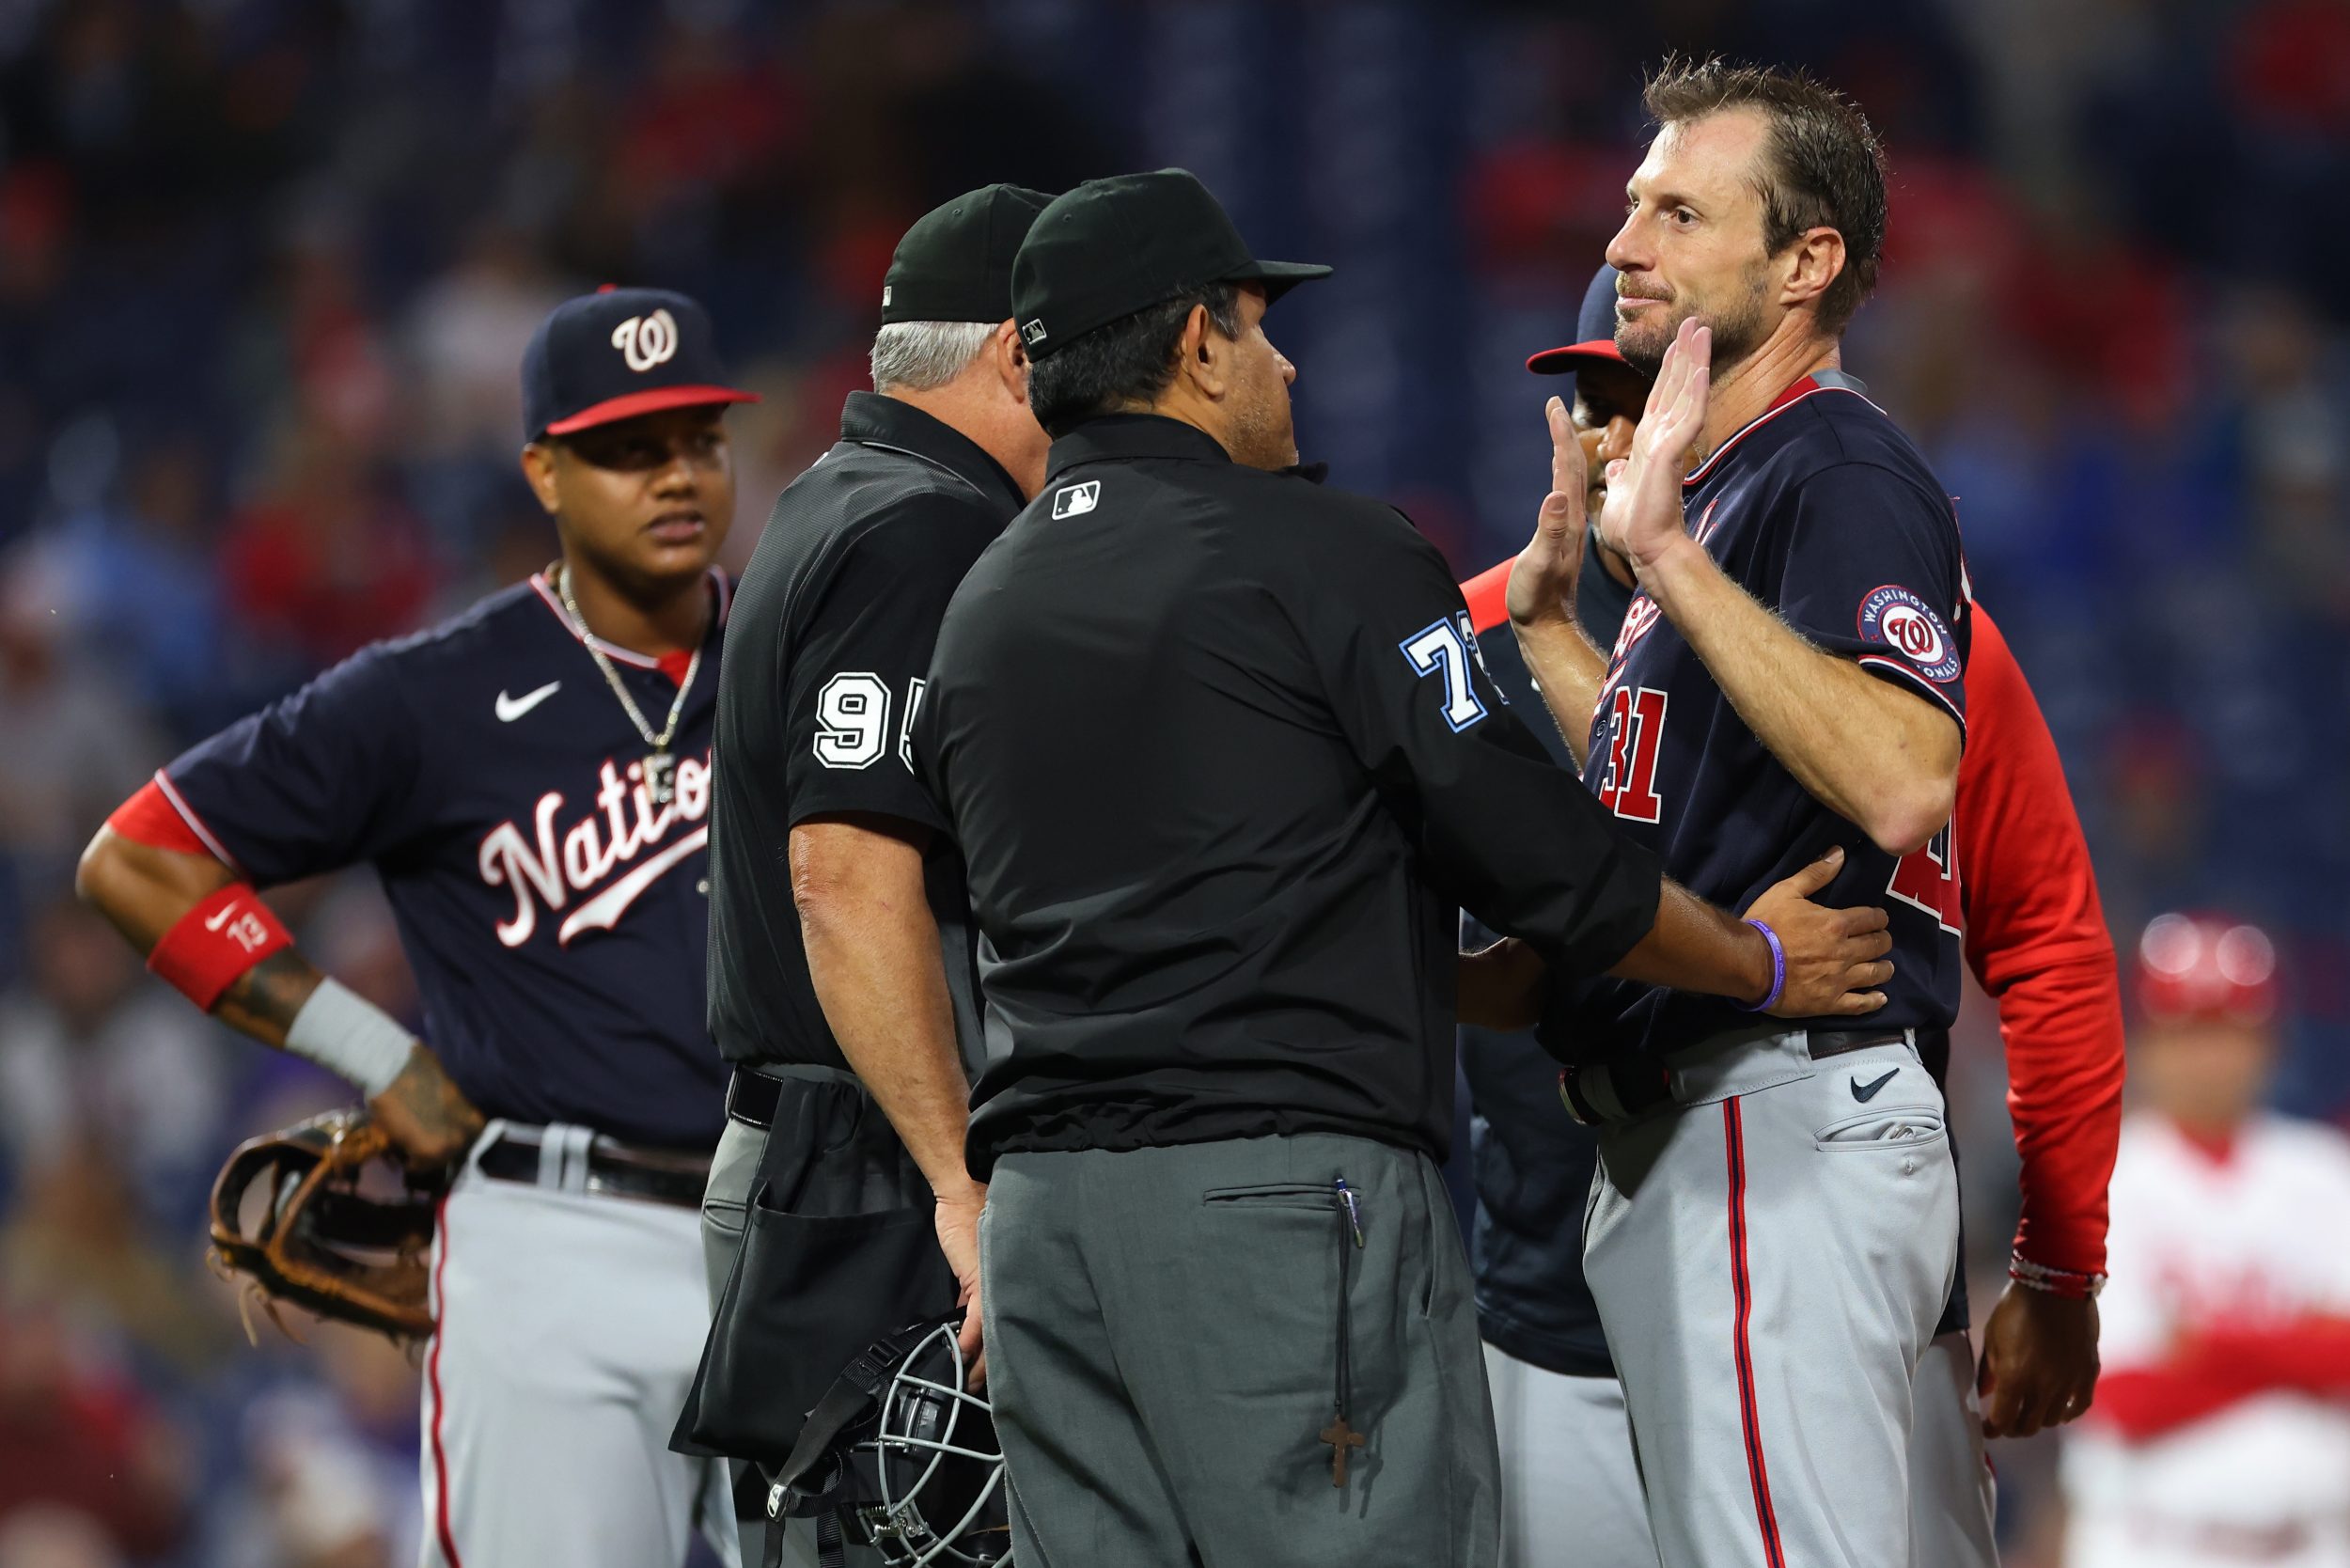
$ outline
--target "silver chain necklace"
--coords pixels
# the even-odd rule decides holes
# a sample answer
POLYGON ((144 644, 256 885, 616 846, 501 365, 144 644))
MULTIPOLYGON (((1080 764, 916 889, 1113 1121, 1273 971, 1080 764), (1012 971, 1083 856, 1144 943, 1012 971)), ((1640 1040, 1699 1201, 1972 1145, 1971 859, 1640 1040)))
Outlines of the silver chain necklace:
POLYGON ((641 764, 649 798, 655 809, 668 807, 675 798, 675 761, 668 749, 680 725, 681 715, 702 659, 702 647, 696 646, 663 728, 656 735, 624 683, 619 672, 589 630, 573 598, 568 564, 556 568, 556 576, 564 605, 581 639, 650 750, 641 764))

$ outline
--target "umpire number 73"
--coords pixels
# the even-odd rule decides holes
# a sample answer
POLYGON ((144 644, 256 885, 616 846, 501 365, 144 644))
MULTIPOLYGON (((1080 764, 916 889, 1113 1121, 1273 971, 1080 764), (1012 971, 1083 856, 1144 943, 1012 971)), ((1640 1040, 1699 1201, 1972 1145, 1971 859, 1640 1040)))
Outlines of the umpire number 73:
POLYGON ((1475 635, 1465 613, 1436 620, 1397 645, 1417 675, 1423 679, 1436 674, 1442 677, 1443 717, 1454 733, 1464 730, 1485 717, 1487 710, 1471 684, 1468 661, 1477 656, 1475 635))

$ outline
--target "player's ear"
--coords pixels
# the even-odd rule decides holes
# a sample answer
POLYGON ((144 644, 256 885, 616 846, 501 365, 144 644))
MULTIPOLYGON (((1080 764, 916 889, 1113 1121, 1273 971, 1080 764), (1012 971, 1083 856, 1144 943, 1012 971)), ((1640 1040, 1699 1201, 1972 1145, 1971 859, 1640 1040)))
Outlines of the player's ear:
POLYGON ((558 515, 560 487, 556 465, 556 453, 552 445, 541 440, 525 444, 519 458, 523 475, 544 511, 551 516, 558 515))
POLYGON ((1834 227, 1818 227, 1794 239, 1788 254, 1788 268, 1781 290, 1781 303, 1791 307, 1816 304, 1842 271, 1846 262, 1844 240, 1834 227))

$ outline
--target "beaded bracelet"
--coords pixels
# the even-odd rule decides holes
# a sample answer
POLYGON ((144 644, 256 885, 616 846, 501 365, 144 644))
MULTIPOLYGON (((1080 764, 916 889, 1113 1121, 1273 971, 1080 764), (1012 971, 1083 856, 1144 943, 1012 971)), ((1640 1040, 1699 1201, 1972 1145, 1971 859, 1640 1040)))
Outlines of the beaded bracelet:
POLYGON ((2107 1283, 2107 1275, 2058 1269, 2034 1262, 2017 1254, 2011 1254, 2008 1276, 2018 1284, 2043 1293, 2075 1299, 2094 1298, 2107 1283))

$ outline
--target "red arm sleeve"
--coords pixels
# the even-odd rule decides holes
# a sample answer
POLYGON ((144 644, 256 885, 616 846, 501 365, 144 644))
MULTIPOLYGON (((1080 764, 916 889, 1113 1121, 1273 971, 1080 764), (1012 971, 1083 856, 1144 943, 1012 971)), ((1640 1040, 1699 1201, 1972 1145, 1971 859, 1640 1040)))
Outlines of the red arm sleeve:
POLYGON ((2278 1327, 2219 1330, 2197 1335, 2178 1356, 2161 1365, 2107 1370, 2098 1381, 2092 1417, 2117 1427, 2124 1438, 2135 1443, 2155 1437, 2254 1395, 2277 1389, 2295 1389, 2322 1397, 2338 1397, 2350 1388, 2350 1319, 2313 1317, 2278 1327))
POLYGON ((1955 821, 1967 963, 1998 1007, 2010 1079, 2009 1106, 2021 1162, 2022 1215, 2015 1247, 2020 1255, 2045 1267, 2083 1273, 2104 1272, 2108 1193, 2119 1135, 2124 1045, 2119 978, 2086 844, 2054 743, 2023 673, 1995 625, 1977 608, 1967 682, 1972 736, 1958 776, 1955 821))
POLYGON ((1472 618, 1472 626, 1480 635, 1506 622, 1508 618, 1506 594, 1515 559, 1513 556, 1459 585, 1472 618))
POLYGON ((106 823, 123 838, 149 846, 194 855, 208 855, 216 853, 198 835, 191 820, 167 793, 168 783, 160 772, 112 813, 106 823))

